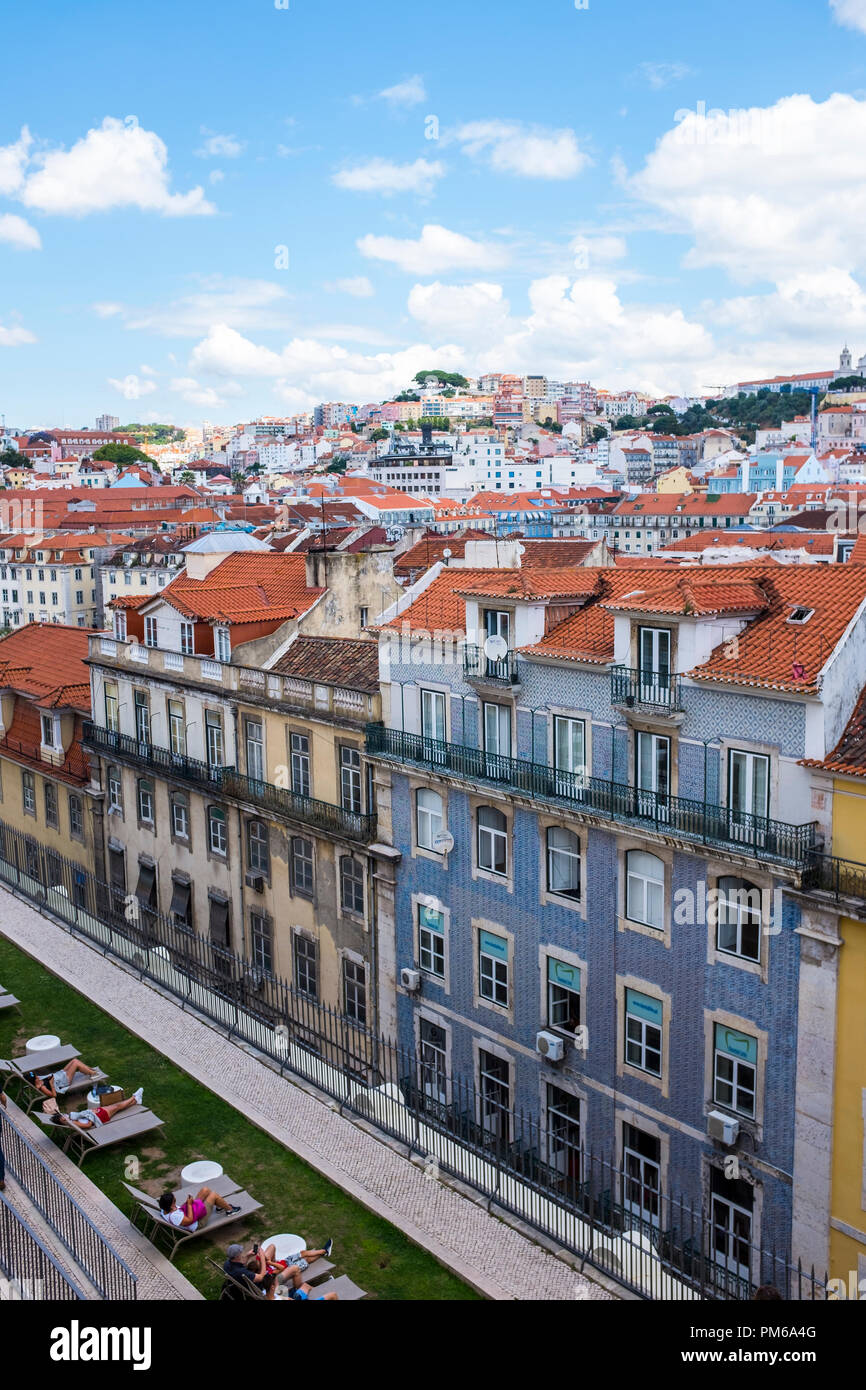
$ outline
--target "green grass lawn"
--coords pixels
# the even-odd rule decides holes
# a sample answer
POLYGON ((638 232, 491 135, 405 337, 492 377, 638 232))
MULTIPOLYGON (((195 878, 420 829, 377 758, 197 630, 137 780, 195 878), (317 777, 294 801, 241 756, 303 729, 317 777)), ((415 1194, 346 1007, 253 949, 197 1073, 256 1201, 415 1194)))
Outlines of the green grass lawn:
MULTIPOLYGON (((79 1049, 83 1062, 100 1066, 130 1094, 135 1085, 145 1086, 145 1104, 165 1121, 164 1131, 143 1138, 138 1148, 121 1148, 87 1158, 83 1171, 122 1210, 130 1214, 133 1205, 122 1184, 123 1177, 153 1194, 180 1185, 179 1172, 187 1163, 205 1157, 217 1162, 261 1203, 264 1209, 246 1223, 238 1222, 215 1244, 203 1236, 177 1253, 176 1266, 208 1299, 218 1296, 221 1279, 206 1263, 206 1256, 222 1260, 227 1240, 254 1241, 281 1231, 300 1232, 313 1247, 333 1236, 335 1274, 346 1273, 373 1298, 392 1300, 460 1300, 480 1297, 389 1224, 373 1215, 160 1054, 0 936, 0 982, 22 1000, 22 1015, 0 1014, 0 1058, 22 1053, 27 1038, 49 1031, 79 1049), (141 1165, 134 1179, 124 1166, 132 1155, 141 1165)), ((262 1070, 263 1086, 270 1084, 270 1072, 262 1070)))

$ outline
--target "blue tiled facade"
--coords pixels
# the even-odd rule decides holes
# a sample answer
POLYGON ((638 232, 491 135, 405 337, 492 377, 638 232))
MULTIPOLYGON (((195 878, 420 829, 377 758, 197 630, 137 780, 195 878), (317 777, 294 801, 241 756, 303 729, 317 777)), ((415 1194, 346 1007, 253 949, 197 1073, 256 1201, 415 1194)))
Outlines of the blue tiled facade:
MULTIPOLYGON (((437 1021, 448 1033, 451 1073, 478 1081, 477 1046, 485 1040, 510 1061, 511 1103, 544 1122, 545 1087, 552 1085, 580 1098, 581 1143, 620 1162, 624 1120, 658 1137, 663 1189, 706 1210, 710 1169, 720 1170, 728 1151, 707 1136, 707 1112, 719 1108, 712 1094, 706 1059, 715 1018, 741 1020, 762 1043, 758 1076, 760 1127, 744 1122, 736 1150, 754 1196, 752 1239, 782 1252, 790 1245, 800 916, 796 900, 782 893, 773 899, 783 910, 765 944, 764 971, 719 959, 706 921, 680 923, 675 915, 687 889, 700 904, 702 891, 726 874, 757 881, 773 893, 792 881, 768 862, 753 864, 625 825, 596 823, 523 797, 491 792, 491 803, 510 812, 511 874, 506 882, 472 874, 476 848, 473 808, 485 800, 485 786, 392 763, 393 844, 401 851, 396 909, 398 968, 417 967, 417 899, 434 900, 449 913, 446 942, 448 988, 425 973, 420 994, 398 993, 397 1009, 400 1038, 408 1047, 417 1043, 419 1015, 437 1021), (541 981, 543 947, 583 962, 582 1023, 589 1029, 586 1054, 570 1050, 563 1064, 553 1065, 536 1052, 536 1035, 547 1026, 541 981), (626 979, 644 982, 650 995, 670 999, 663 1088, 618 1063, 624 1026, 621 996, 626 979), (636 930, 622 922, 623 852, 640 847, 666 860, 668 879, 668 932, 636 930), (472 924, 480 921, 513 940, 510 1014, 487 1007, 477 999, 477 938, 472 924), (543 838, 552 820, 581 835, 582 876, 580 908, 546 896, 543 838), (413 831, 414 789, 429 784, 447 798, 447 827, 455 839, 446 861, 416 851, 413 831)), ((788 760, 804 755, 805 718, 803 705, 686 685, 683 691, 684 716, 678 730, 678 795, 718 805, 722 783, 720 739, 745 738, 771 747, 788 760)), ((608 669, 593 672, 521 661, 516 704, 515 754, 520 758, 548 765, 551 710, 583 712, 592 726, 592 777, 628 783, 632 728, 611 701, 608 669)), ((463 680, 462 668, 391 666, 393 725, 400 728, 399 686, 451 685, 450 742, 479 747, 479 694, 463 680)), ((809 819, 786 808, 793 822, 809 819)))

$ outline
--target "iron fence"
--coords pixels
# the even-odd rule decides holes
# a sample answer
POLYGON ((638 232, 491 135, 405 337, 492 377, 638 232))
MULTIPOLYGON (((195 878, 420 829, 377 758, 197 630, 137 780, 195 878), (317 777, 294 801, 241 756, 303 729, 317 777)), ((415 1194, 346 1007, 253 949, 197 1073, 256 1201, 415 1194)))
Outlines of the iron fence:
POLYGON ((67 755, 56 762, 52 762, 44 756, 43 750, 39 745, 29 744, 7 735, 0 742, 0 752, 8 753, 14 760, 20 760, 29 765, 37 766, 47 772, 53 772, 83 783, 89 780, 89 769, 87 759, 78 748, 71 749, 67 755))
MULTIPOLYGON (((760 1284, 772 1283, 788 1298, 823 1299, 827 1277, 790 1264, 788 1250, 766 1249, 759 1241, 748 1210, 716 1195, 708 1206, 665 1191, 627 1158, 594 1153, 584 1144, 577 1119, 553 1107, 544 1118, 512 1106, 509 1084, 489 1075, 471 1079, 451 1073, 441 1055, 422 1042, 419 1050, 374 1034, 343 1013, 298 990, 235 953, 184 927, 65 861, 58 879, 58 863, 30 838, 0 823, 0 879, 196 1012, 299 1078, 423 1158, 432 1172, 450 1175, 644 1298, 743 1300, 760 1284)), ((554 1087, 560 1074, 551 1064, 544 1075, 554 1087)))
POLYGON ((89 1280, 105 1299, 131 1301, 137 1298, 137 1278, 5 1111, 0 1108, 0 1140, 6 1164, 37 1210, 89 1280))
POLYGON ((486 681, 509 686, 519 684, 519 670, 516 652, 510 651, 500 658, 489 658, 482 647, 468 643, 464 648, 464 671, 468 679, 486 681))
POLYGON ((12 1207, 4 1196, 0 1193, 0 1270, 8 1284, 3 1291, 4 1300, 49 1301, 71 1301, 84 1300, 86 1296, 70 1276, 66 1274, 21 1214, 12 1207))
POLYGON ((803 887, 807 889, 828 892, 838 901, 842 898, 858 900, 862 903, 866 902, 866 864, 812 851, 809 855, 803 877, 803 887))
POLYGON ((612 705, 621 704, 631 707, 636 705, 665 709, 673 713, 682 710, 681 689, 681 677, 677 674, 659 672, 616 666, 611 669, 611 701, 612 705))
POLYGON ((366 730, 367 753, 423 767, 433 772, 453 774, 471 781, 494 784, 530 798, 570 806, 577 815, 582 813, 736 851, 794 867, 803 867, 816 839, 816 824, 794 825, 734 809, 623 784, 459 744, 449 743, 371 723, 366 730))

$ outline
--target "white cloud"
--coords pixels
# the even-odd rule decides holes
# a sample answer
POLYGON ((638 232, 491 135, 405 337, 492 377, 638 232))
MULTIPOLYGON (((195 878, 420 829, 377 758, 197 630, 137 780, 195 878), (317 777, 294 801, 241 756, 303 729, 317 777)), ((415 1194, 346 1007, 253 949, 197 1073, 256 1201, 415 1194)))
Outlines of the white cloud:
POLYGON ((108 384, 128 401, 138 400, 156 391, 157 387, 155 382, 148 380, 142 380, 137 374, 131 373, 122 379, 108 378, 108 384))
POLYGON ((452 335, 492 335, 505 333, 509 311, 508 301, 504 298, 502 286, 494 283, 480 282, 464 286, 447 285, 437 282, 426 285, 416 284, 409 293, 408 309, 411 316, 427 328, 452 335))
POLYGON ((627 245, 623 237, 616 235, 590 233, 579 234, 569 243, 569 249, 574 253, 577 269, 589 269, 623 260, 627 253, 627 245))
POLYGON ((531 178, 560 180, 573 178, 590 163, 589 157, 581 151, 574 131, 570 129, 553 130, 542 127, 528 127, 516 122, 485 120, 467 124, 457 129, 448 139, 454 138, 462 145, 464 153, 472 157, 486 159, 494 171, 531 178))
POLYGON ((692 69, 688 65, 678 62, 652 62, 648 61, 640 64, 637 70, 639 76, 645 80, 652 89, 659 90, 681 80, 692 73, 692 69))
POLYGON ((263 280, 229 279, 216 276, 202 279, 200 290, 168 304, 147 309, 126 311, 127 328, 156 332, 166 336, 190 336, 205 332, 214 322, 226 322, 238 328, 277 328, 284 326, 285 314, 281 306, 288 297, 286 290, 271 281, 263 280))
POLYGON ((23 127, 18 141, 13 144, 0 148, 0 195, 14 195, 22 185, 32 143, 32 137, 27 127, 23 127))
POLYGON ((103 301, 92 304, 92 308, 98 317, 105 318, 115 317, 123 313, 124 306, 120 303, 116 302, 103 301))
POLYGON ((343 278, 333 282, 325 282, 324 287, 327 292, 334 293, 343 293, 356 298, 369 298, 374 296, 375 290, 369 278, 365 276, 343 278))
POLYGON ((215 185, 224 181, 225 175, 223 171, 215 167, 210 173, 208 177, 209 184, 215 185))
POLYGON ((830 0, 831 8, 838 23, 844 26, 857 29, 866 34, 866 0, 830 0))
POLYGON ((690 266, 723 265, 735 278, 784 278, 825 265, 850 271, 866 263, 866 101, 837 93, 821 104, 806 95, 787 96, 771 107, 727 112, 676 112, 677 125, 663 135, 641 171, 627 182, 631 191, 657 209, 694 240, 685 262, 690 266))
POLYGON ((364 257, 390 262, 408 273, 423 275, 440 273, 452 269, 466 269, 473 270, 493 268, 504 265, 508 258, 504 248, 476 241, 436 224, 428 224, 423 227, 420 237, 415 240, 368 234, 357 241, 358 249, 364 257))
POLYGON ((227 397, 232 397, 242 394, 242 388, 234 383, 228 382, 223 384, 219 391, 211 387, 203 386, 194 378, 187 377, 173 379, 170 384, 170 389, 174 392, 179 393, 188 403, 201 406, 218 407, 224 404, 227 397))
POLYGON ((216 133, 210 131, 205 127, 201 127, 201 133, 207 137, 201 147, 195 151, 197 156, 203 158, 215 157, 230 158, 237 158, 243 151, 246 143, 238 140, 236 136, 216 133))
POLYGON ((107 116, 100 127, 92 129, 68 150, 55 150, 38 157, 38 167, 26 179, 18 194, 24 205, 49 213, 64 215, 79 215, 125 207, 135 207, 169 216, 201 215, 215 213, 215 208, 205 198, 201 186, 182 194, 170 192, 167 147, 155 133, 107 116))
POLYGON ((381 158, 375 158, 363 164, 341 170, 332 176, 332 182, 338 187, 352 191, 371 192, 387 195, 397 192, 429 192, 446 171, 440 162, 418 158, 413 163, 397 164, 381 158))
POLYGON ((27 344, 35 343, 37 340, 34 334, 19 325, 7 327, 0 323, 0 346, 11 347, 27 344))
POLYGON ((11 214, 0 215, 0 242, 5 242, 19 249, 33 250, 41 248, 41 239, 37 230, 24 219, 19 216, 11 214))
POLYGON ((427 100, 427 94, 423 78, 416 74, 397 84, 379 92, 378 96, 393 106, 404 106, 409 107, 417 105, 427 100))

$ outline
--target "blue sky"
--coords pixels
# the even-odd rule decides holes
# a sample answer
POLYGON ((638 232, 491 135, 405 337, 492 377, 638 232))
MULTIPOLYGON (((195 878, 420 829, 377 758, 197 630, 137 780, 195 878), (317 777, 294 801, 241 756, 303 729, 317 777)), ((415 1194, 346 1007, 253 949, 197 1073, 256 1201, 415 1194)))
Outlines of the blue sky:
POLYGON ((591 0, 584 10, 568 0, 356 4, 340 0, 236 0, 154 0, 137 7, 87 0, 55 7, 7 6, 1 29, 5 87, 0 120, 0 409, 14 426, 91 423, 97 413, 191 424, 300 409, 322 399, 381 400, 423 366, 534 371, 616 387, 698 392, 759 372, 826 368, 847 339, 858 356, 866 350, 866 0, 730 0, 722 7, 667 0, 591 0))

